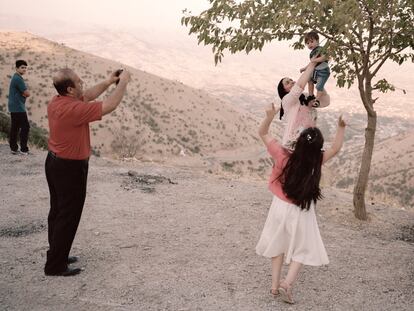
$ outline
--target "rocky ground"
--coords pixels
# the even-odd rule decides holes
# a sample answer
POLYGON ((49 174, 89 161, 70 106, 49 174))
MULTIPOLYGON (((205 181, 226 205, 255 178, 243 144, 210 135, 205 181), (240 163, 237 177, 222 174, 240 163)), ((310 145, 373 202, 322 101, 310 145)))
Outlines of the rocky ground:
POLYGON ((356 221, 352 213, 352 196, 332 188, 324 188, 325 199, 317 206, 318 221, 330 260, 328 267, 305 267, 293 292, 298 304, 291 306, 270 295, 270 261, 255 254, 255 247, 265 220, 271 200, 265 181, 241 179, 209 174, 188 166, 172 166, 150 163, 128 162, 116 162, 93 157, 90 162, 88 193, 83 215, 72 250, 72 255, 81 256, 76 266, 84 268, 81 274, 73 277, 46 277, 43 272, 47 242, 48 190, 44 174, 45 151, 35 150, 31 156, 12 155, 4 142, 0 147, 0 265, 0 310, 274 310, 414 310, 414 212, 408 208, 391 208, 373 200, 369 201, 369 222, 356 221))

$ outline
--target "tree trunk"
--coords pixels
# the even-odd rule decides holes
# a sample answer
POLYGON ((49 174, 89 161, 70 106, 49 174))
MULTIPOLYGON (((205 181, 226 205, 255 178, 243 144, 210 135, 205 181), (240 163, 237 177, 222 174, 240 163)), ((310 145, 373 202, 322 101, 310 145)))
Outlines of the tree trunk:
POLYGON ((354 213, 356 217, 361 220, 367 220, 367 216, 365 202, 365 194, 367 186, 371 163, 374 145, 374 141, 376 129, 377 115, 375 111, 370 111, 372 112, 368 112, 368 122, 367 127, 365 130, 365 144, 362 157, 361 164, 357 180, 355 184, 353 196, 354 213))

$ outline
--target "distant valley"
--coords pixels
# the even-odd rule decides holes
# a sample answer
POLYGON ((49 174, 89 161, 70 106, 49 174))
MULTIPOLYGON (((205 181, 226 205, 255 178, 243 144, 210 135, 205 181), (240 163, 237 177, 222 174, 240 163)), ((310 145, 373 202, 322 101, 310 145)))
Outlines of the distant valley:
MULTIPOLYGON (((28 103, 32 120, 47 129, 46 104, 54 92, 49 79, 54 68, 68 65, 76 69, 89 85, 106 77, 110 70, 131 64, 133 59, 139 69, 131 68, 134 79, 123 106, 110 117, 92 127, 95 154, 123 157, 135 157, 142 160, 167 161, 182 159, 177 162, 203 166, 207 172, 225 172, 238 175, 254 175, 263 178, 271 165, 257 137, 257 125, 263 114, 263 106, 270 101, 278 102, 273 93, 273 82, 285 71, 294 75, 288 64, 279 67, 271 63, 267 69, 259 68, 252 74, 247 73, 255 63, 241 54, 217 67, 211 67, 201 60, 212 55, 200 47, 200 62, 196 63, 198 54, 183 44, 181 54, 165 46, 153 46, 130 35, 108 33, 95 37, 94 33, 86 34, 61 35, 56 43, 28 34, 4 32, 0 35, 2 85, 8 85, 14 59, 21 56, 29 60, 31 69, 27 77, 32 88, 37 89, 28 103), (99 57, 73 49, 69 46, 81 48, 90 53, 96 53, 99 57), (231 75, 237 73, 239 78, 230 79, 231 75), (171 79, 157 77, 152 70, 157 74, 171 79)), ((414 184, 411 158, 413 151, 413 109, 408 109, 411 90, 407 88, 408 96, 398 90, 390 95, 382 95, 378 105, 378 119, 377 136, 371 173, 370 191, 410 207, 414 204, 412 191, 414 184), (384 159, 385 149, 391 150, 384 159), (401 150, 401 140, 405 146, 401 150)), ((333 78, 329 85, 332 101, 331 106, 320 111, 318 123, 325 135, 328 144, 333 135, 338 115, 344 113, 348 120, 347 140, 341 155, 326 170, 329 182, 345 189, 351 190, 358 168, 363 145, 366 117, 355 89, 347 90, 335 88, 333 78)), ((410 67, 403 67, 399 80, 404 86, 410 77, 410 67)), ((273 131, 278 135, 283 124, 275 120, 273 131)), ((5 107, 7 91, 2 87, 1 104, 5 107)))

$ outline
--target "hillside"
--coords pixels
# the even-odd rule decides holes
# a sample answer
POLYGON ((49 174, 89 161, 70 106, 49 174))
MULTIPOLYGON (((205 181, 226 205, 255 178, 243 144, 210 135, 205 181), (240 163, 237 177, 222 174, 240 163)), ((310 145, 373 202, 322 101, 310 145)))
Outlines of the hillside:
MULTIPOLYGON (((407 208, 414 208, 414 132, 408 132, 408 133, 395 136, 391 138, 383 140, 377 140, 375 145, 370 174, 370 178, 367 197, 369 202, 392 202, 397 203, 407 208)), ((330 168, 334 169, 336 173, 333 179, 337 187, 352 191, 355 178, 359 169, 359 164, 362 154, 361 148, 352 148, 352 146, 346 146, 344 151, 328 165, 330 168)))
MULTIPOLYGON (((126 96, 118 109, 103 121, 94 123, 92 127, 93 139, 93 147, 96 154, 120 157, 133 157, 150 160, 166 160, 171 157, 181 155, 203 155, 222 150, 257 145, 256 129, 257 123, 255 117, 243 110, 225 103, 203 91, 189 87, 179 82, 166 79, 133 68, 127 67, 132 73, 132 79, 126 96)), ((9 79, 13 71, 13 65, 16 58, 22 58, 28 61, 29 65, 28 73, 25 77, 32 92, 27 104, 30 119, 43 128, 47 128, 46 107, 51 97, 56 93, 52 85, 51 78, 56 69, 67 66, 74 69, 89 87, 105 78, 111 71, 126 66, 106 59, 72 49, 60 44, 26 33, 0 32, 0 72, 1 92, 0 97, 1 107, 6 108, 9 79)))
MULTIPOLYGON (((259 89, 255 93, 246 88, 225 85, 216 89, 218 93, 231 91, 228 96, 213 97, 202 90, 192 88, 177 81, 168 80, 140 70, 129 68, 134 75, 126 97, 118 110, 92 126, 94 154, 118 158, 135 158, 142 161, 160 161, 178 165, 190 165, 203 168, 208 173, 225 173, 230 175, 265 178, 270 160, 257 138, 257 116, 263 116, 263 99, 259 89), (242 107, 236 103, 244 101, 251 103, 242 107)), ((67 64, 76 70, 89 86, 106 77, 109 72, 124 65, 25 33, 0 32, 0 108, 6 106, 7 89, 15 58, 22 57, 29 61, 30 68, 26 77, 33 94, 27 103, 30 119, 43 128, 47 128, 46 105, 55 92, 50 78, 54 70, 67 64)), ((392 142, 413 130, 411 118, 392 116, 378 115, 377 139, 369 191, 409 208, 413 207, 413 191, 412 168, 408 156, 414 152, 414 145, 407 143, 404 150, 392 142), (390 165, 382 160, 382 144, 392 151, 393 161, 399 165, 390 165)), ((351 108, 343 110, 349 122, 344 148, 340 155, 325 171, 324 183, 336 185, 348 191, 352 190, 354 179, 357 175, 364 140, 365 114, 353 113, 351 108)), ((333 102, 331 106, 320 111, 318 125, 322 129, 328 146, 333 134, 339 113, 337 103, 333 102)), ((149 46, 141 45, 145 63, 155 59, 148 52, 149 46)), ((283 124, 276 120, 272 126, 273 134, 280 135, 283 124)), ((87 38, 94 47, 96 38, 92 36, 87 38)), ((168 57, 160 59, 160 65, 165 64, 168 57)), ((195 72, 195 80, 200 79, 195 72)), ((101 41, 108 37, 102 36, 101 41)))
MULTIPOLYGON (((297 65, 308 58, 307 50, 295 51, 285 42, 278 42, 265 47, 261 53, 253 52, 247 56, 242 54, 226 55, 222 63, 216 67, 212 66, 212 56, 209 48, 196 45, 194 37, 171 42, 158 43, 147 38, 143 34, 109 30, 104 32, 97 30, 93 32, 76 32, 49 36, 61 40, 71 46, 99 55, 114 59, 118 59, 137 68, 142 68, 166 77, 174 77, 190 85, 199 87, 227 102, 247 110, 259 117, 262 116, 264 103, 275 97, 275 84, 282 75, 297 77, 297 65), (125 52, 117 49, 123 42, 127 42, 128 48, 125 52), (292 63, 285 60, 292 59, 298 60, 292 63), (135 57, 136 53, 143 56, 139 59, 135 57)), ((335 86, 335 79, 332 75, 328 82, 327 88, 331 94, 332 102, 330 107, 320 111, 318 125, 322 130, 328 143, 332 138, 338 115, 344 114, 349 123, 344 151, 340 155, 348 164, 340 169, 344 175, 340 177, 335 175, 334 183, 341 181, 339 185, 348 189, 357 174, 358 163, 364 144, 364 130, 366 126, 366 113, 363 108, 355 85, 349 89, 341 89, 335 86)), ((386 94, 374 94, 379 97, 375 108, 378 114, 376 137, 378 143, 413 131, 414 109, 408 109, 413 91, 411 80, 413 65, 408 62, 401 67, 387 62, 380 74, 396 84, 397 90, 386 94), (408 93, 401 92, 403 87, 408 93)), ((412 186, 408 184, 400 187, 395 185, 392 191, 387 191, 388 195, 399 199, 398 203, 408 207, 412 207, 412 186)), ((246 171, 241 164, 226 158, 226 170, 238 172, 246 171)), ((398 178, 393 181, 391 175, 399 175, 399 168, 392 166, 387 168, 394 172, 380 178, 381 182, 395 183, 398 178)), ((398 148, 393 151, 399 155, 398 148)), ((412 147, 407 153, 414 152, 412 147)), ((254 153, 252 159, 259 154, 254 153)), ((402 163, 406 167, 409 163, 402 163)), ((377 170, 375 163, 373 169, 377 170)))

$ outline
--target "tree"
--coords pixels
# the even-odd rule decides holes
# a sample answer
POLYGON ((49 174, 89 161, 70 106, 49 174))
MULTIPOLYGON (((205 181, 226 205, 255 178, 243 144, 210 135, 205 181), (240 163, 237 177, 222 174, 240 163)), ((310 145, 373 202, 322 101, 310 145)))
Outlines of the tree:
POLYGON ((414 62, 414 35, 413 0, 407 0, 281 0, 248 0, 243 2, 231 0, 210 0, 211 7, 197 16, 186 10, 181 21, 183 25, 189 26, 189 34, 196 33, 199 44, 212 45, 216 65, 223 58, 225 49, 233 53, 243 51, 247 53, 254 49, 261 50, 264 45, 274 40, 295 40, 292 46, 296 49, 304 48, 303 37, 306 32, 314 30, 327 39, 326 49, 332 61, 331 69, 335 76, 339 87, 350 86, 356 81, 358 86, 360 97, 367 113, 367 126, 365 130, 365 143, 359 172, 354 188, 353 200, 355 217, 366 221, 365 195, 369 174, 374 144, 377 116, 374 105, 378 98, 374 98, 374 91, 384 92, 396 90, 394 86, 384 79, 377 78, 380 70, 385 62, 389 60, 401 64, 410 59, 414 62))

